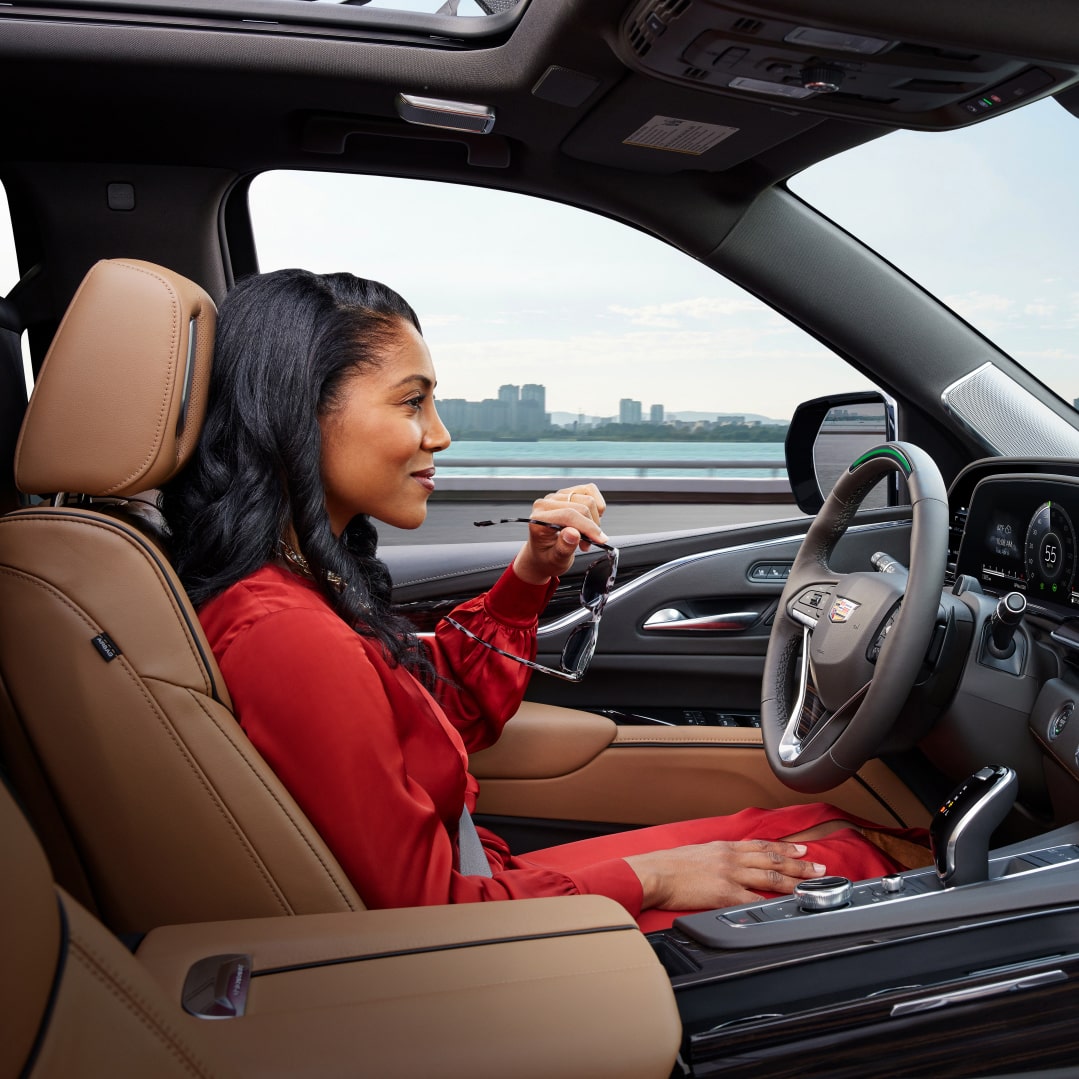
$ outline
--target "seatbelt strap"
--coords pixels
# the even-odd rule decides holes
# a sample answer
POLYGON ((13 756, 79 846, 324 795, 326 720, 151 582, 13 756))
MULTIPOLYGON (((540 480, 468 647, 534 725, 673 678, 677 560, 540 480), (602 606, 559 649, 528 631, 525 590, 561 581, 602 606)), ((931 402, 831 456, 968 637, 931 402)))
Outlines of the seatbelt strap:
POLYGON ((473 875, 491 877, 492 873, 486 854, 467 806, 463 806, 458 829, 459 872, 465 875, 473 875))

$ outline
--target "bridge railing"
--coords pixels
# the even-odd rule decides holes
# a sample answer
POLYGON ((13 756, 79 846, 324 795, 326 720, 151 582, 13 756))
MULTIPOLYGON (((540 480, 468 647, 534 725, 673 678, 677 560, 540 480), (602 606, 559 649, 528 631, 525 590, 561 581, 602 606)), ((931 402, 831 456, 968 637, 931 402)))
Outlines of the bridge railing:
POLYGON ((487 458, 447 458, 437 462, 437 484, 433 499, 443 501, 501 501, 528 494, 533 497, 577 481, 600 480, 605 496, 612 502, 752 503, 793 503, 793 499, 784 461, 744 459, 702 461, 698 460, 575 458, 571 460, 545 458, 488 459, 487 458), (458 474, 464 470, 475 470, 475 474, 458 474))

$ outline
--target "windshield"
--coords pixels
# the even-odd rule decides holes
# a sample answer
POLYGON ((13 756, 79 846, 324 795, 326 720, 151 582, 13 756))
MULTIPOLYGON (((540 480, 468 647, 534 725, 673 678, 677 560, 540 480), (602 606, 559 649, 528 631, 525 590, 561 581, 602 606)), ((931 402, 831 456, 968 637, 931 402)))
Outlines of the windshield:
POLYGON ((1073 407, 1079 397, 1079 348, 1075 345, 1079 317, 1079 276, 1075 268, 1074 242, 1079 232, 1079 202, 1073 188, 1079 154, 1079 121, 1051 98, 959 131, 924 133, 901 131, 814 166, 790 182, 791 190, 885 257, 933 293, 1073 407))

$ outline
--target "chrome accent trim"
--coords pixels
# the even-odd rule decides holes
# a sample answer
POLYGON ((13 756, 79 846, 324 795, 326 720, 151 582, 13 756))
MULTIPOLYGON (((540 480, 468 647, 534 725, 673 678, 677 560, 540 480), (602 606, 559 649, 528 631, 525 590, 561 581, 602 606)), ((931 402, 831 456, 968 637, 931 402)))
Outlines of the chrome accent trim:
POLYGON ((413 124, 478 134, 489 134, 495 125, 495 111, 490 106, 403 93, 398 93, 395 99, 395 108, 401 119, 413 124))
POLYGON ((797 736, 797 728, 804 703, 808 680, 809 664, 809 649, 811 629, 806 625, 803 629, 802 652, 800 666, 798 695, 792 713, 787 722, 780 740, 778 754, 782 762, 786 764, 796 763, 803 752, 804 746, 797 736))
MULTIPOLYGON (((804 541, 804 534, 795 534, 764 541, 744 543, 684 556, 656 567, 646 573, 615 588, 608 597, 607 608, 609 613, 612 604, 617 604, 623 596, 629 595, 662 576, 679 568, 707 558, 753 550, 764 550, 792 542, 800 544, 804 541)), ((539 638, 559 633, 576 625, 587 612, 582 608, 547 624, 540 624, 537 633, 539 638)), ((853 526, 846 533, 863 533, 894 528, 898 524, 910 526, 910 521, 902 522, 876 522, 853 526)), ((758 582, 763 586, 769 582, 758 582)), ((759 583, 750 581, 751 586, 759 583)))
POLYGON ((643 624, 642 629, 650 633, 683 630, 720 632, 725 633, 742 632, 757 622, 761 616, 758 612, 744 611, 716 614, 690 618, 671 608, 664 608, 651 615, 643 624), (658 617, 671 611, 679 617, 658 617))
POLYGON ((1058 969, 1004 980, 984 985, 949 991, 895 1004, 890 1013, 890 1017, 900 1017, 950 1006, 1030 988, 1035 988, 1068 980, 1064 970, 1058 969))
POLYGON ((196 363, 197 320, 193 317, 189 320, 187 357, 183 381, 182 395, 179 414, 176 427, 176 434, 181 435, 186 425, 189 408, 191 392, 193 386, 196 363))
MULTIPOLYGON (((988 810, 995 809, 1002 796, 1009 796, 1014 801, 1018 781, 1016 771, 1009 766, 1004 765, 1001 772, 978 800, 971 807, 965 815, 959 818, 958 823, 949 835, 944 852, 945 869, 941 871, 938 866, 938 875, 946 888, 957 870, 956 851, 959 842, 975 820, 985 817, 988 810)), ((978 777, 989 778, 985 774, 991 766, 986 766, 974 774, 978 777)))

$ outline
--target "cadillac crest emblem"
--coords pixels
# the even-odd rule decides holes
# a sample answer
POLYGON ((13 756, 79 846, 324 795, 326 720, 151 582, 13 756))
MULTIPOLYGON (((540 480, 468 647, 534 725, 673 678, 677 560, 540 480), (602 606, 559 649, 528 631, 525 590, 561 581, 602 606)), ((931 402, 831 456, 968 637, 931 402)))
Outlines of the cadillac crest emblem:
POLYGON ((837 597, 833 603, 829 612, 829 620, 834 623, 842 623, 847 622, 851 615, 857 610, 860 605, 852 600, 840 597, 837 597))

